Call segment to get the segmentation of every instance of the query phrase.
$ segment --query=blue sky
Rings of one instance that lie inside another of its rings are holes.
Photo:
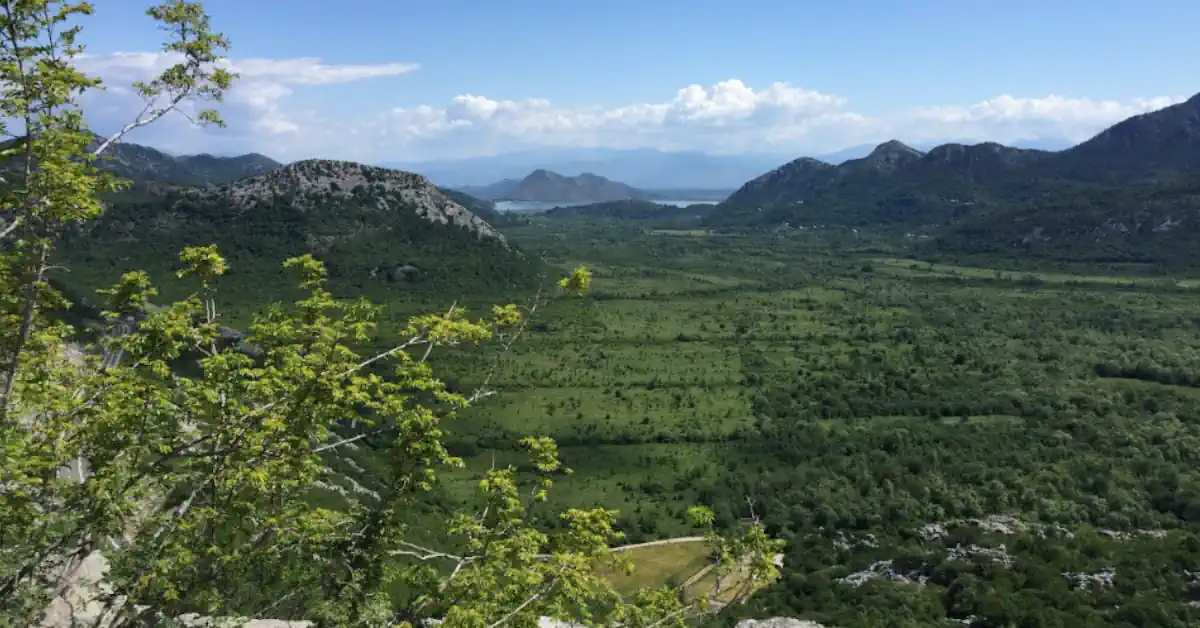
[[[603,3],[562,0],[347,0],[347,11],[326,0],[206,0],[214,26],[232,39],[231,62],[256,61],[226,108],[231,127],[227,132],[198,134],[175,121],[134,138],[177,151],[196,146],[219,153],[255,149],[288,158],[313,155],[402,160],[499,152],[544,145],[635,146],[733,153],[769,149],[796,153],[825,151],[896,136],[913,141],[964,139],[1011,141],[1041,137],[1080,139],[1124,117],[1200,92],[1198,77],[1200,2],[1083,0],[801,2],[780,0],[609,0]],[[156,51],[161,40],[138,0],[100,1],[83,35],[99,74],[122,80],[130,77],[129,58],[104,64],[106,54]],[[109,94],[103,111],[116,110],[117,95]],[[692,84],[703,89],[685,96],[678,92]],[[93,119],[97,127],[116,121]]]

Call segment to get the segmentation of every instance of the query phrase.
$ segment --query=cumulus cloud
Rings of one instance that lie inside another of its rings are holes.
[[[1095,100],[1051,95],[1041,98],[1023,98],[1006,94],[964,107],[929,107],[916,109],[908,113],[915,139],[934,140],[946,137],[961,137],[1007,141],[1036,137],[1054,137],[1080,141],[1086,139],[1102,129],[1131,116],[1159,109],[1183,101],[1182,97],[1166,97],[1140,98],[1127,101]]]
[[[1039,138],[1082,140],[1121,119],[1179,102],[1182,98],[1165,96],[1116,101],[1058,96],[1022,97],[1005,94],[975,104],[908,108],[872,116],[860,114],[844,97],[780,82],[756,87],[734,78],[710,86],[686,85],[661,101],[605,107],[560,107],[545,99],[499,100],[468,92],[443,103],[398,108],[386,102],[364,102],[350,119],[310,107],[295,89],[336,89],[339,84],[401,76],[419,69],[416,63],[328,64],[316,58],[236,59],[226,63],[241,76],[220,108],[230,127],[225,130],[199,130],[179,116],[130,138],[176,152],[263,152],[284,160],[312,156],[378,161],[404,161],[497,153],[540,146],[683,149],[725,153],[765,151],[810,154],[894,138],[916,142],[944,140],[1011,141]],[[134,52],[81,58],[83,69],[104,78],[110,89],[90,95],[85,105],[93,127],[115,127],[138,98],[122,85],[152,77],[176,60],[161,53]]]

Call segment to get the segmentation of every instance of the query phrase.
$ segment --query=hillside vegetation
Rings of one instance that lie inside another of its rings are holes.
[[[1197,245],[1200,241],[1200,184],[1193,178],[1158,186],[1133,186],[1123,189],[1056,195],[1046,199],[1004,208],[951,227],[925,247],[926,255],[949,255],[961,257],[1027,258],[1084,263],[1092,262],[1141,264],[1150,268],[1175,270],[1200,268]]]
[[[685,228],[698,226],[705,217],[715,210],[715,204],[694,204],[682,207],[657,203],[643,200],[623,200],[553,208],[541,213],[544,217],[552,219],[573,219],[602,220],[607,219],[636,222],[644,225],[660,228]]]

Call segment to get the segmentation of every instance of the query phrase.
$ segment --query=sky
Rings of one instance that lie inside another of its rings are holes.
[[[1127,117],[1182,101],[1200,90],[1200,38],[1194,37],[1200,3],[1186,0],[905,0],[812,1],[774,0],[346,0],[345,9],[328,0],[205,0],[214,28],[231,39],[228,64],[241,75],[219,108],[228,124],[224,130],[199,129],[179,114],[137,131],[127,139],[174,153],[265,154],[283,161],[314,157],[380,162],[406,162],[496,154],[542,147],[652,148],[725,154],[756,153],[809,155],[893,139],[916,143],[948,140],[1017,142],[1041,139],[1080,141]],[[140,100],[127,88],[175,62],[161,51],[163,35],[143,12],[151,0],[96,0],[95,14],[84,21],[82,69],[105,80],[106,90],[84,95],[85,116],[96,131],[107,134],[137,114]]]

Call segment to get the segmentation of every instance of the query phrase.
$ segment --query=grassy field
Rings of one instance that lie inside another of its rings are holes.
[[[689,600],[708,598],[712,611],[744,595],[752,585],[748,577],[748,570],[743,566],[736,567],[724,575],[719,575],[709,557],[707,544],[697,539],[679,542],[622,549],[621,553],[628,557],[632,566],[632,571],[628,573],[612,573],[609,577],[618,591],[624,594],[631,593],[641,588],[667,585],[680,590],[683,597]]]
[[[703,541],[689,541],[628,549],[623,552],[628,558],[633,568],[630,573],[613,573],[609,577],[618,591],[624,594],[633,592],[641,588],[664,585],[681,586],[687,582],[711,564],[706,545]]]
[[[990,268],[918,261],[910,259],[869,257],[866,263],[877,264],[883,270],[915,278],[926,277],[990,278],[1004,280],[1023,280],[1034,279],[1041,282],[1054,283],[1084,283],[1149,288],[1167,286],[1182,288],[1193,288],[1200,287],[1200,279],[1169,277],[1148,278],[1144,276],[1089,274],[1075,274],[1059,272],[1008,270],[1000,268]]]

